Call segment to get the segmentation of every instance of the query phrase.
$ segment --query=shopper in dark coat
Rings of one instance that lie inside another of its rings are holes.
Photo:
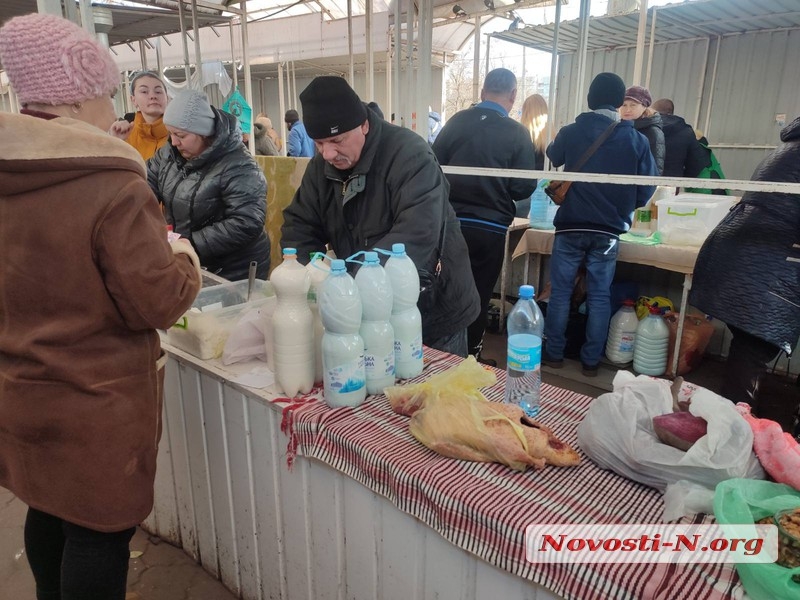
[[[693,128],[683,118],[673,114],[674,108],[673,102],[668,99],[660,99],[653,103],[652,108],[661,115],[665,146],[665,151],[663,175],[671,177],[696,177],[709,163],[708,154],[697,139]]]
[[[766,363],[775,357],[780,349],[790,353],[800,337],[800,197],[795,194],[771,192],[747,192],[742,199],[708,236],[699,253],[694,272],[694,281],[690,297],[691,304],[708,314],[725,322],[733,334],[722,393],[732,401],[754,403],[758,398],[759,382],[766,370]],[[755,181],[800,182],[800,117],[781,130],[782,145],[759,165],[751,179]]]
[[[148,163],[148,182],[165,209],[165,218],[175,231],[189,240],[199,256],[202,265],[212,272],[232,281],[247,279],[250,261],[258,262],[257,276],[265,280],[269,274],[270,246],[264,227],[266,216],[266,181],[262,171],[242,143],[241,133],[236,117],[210,106],[204,93],[194,90],[187,90],[177,95],[168,106],[163,118],[170,133],[170,143],[161,148]]]
[[[633,121],[635,129],[647,138],[654,158],[659,175],[663,174],[665,162],[666,148],[661,115],[650,107],[652,101],[650,93],[646,88],[639,86],[633,86],[626,89],[624,103],[620,108],[620,115],[623,120],[629,120]]]
[[[392,125],[367,108],[343,78],[334,76],[316,77],[300,95],[306,127],[318,150],[305,171],[300,187],[283,214],[282,247],[296,247],[299,259],[306,262],[311,252],[324,251],[328,243],[339,258],[345,258],[359,251],[380,248],[390,250],[393,243],[404,243],[418,270],[435,271],[442,224],[445,228],[439,290],[432,308],[426,310],[422,307],[423,344],[466,357],[466,326],[477,317],[479,309],[478,294],[472,279],[466,245],[457,219],[448,201],[448,184],[427,142],[413,131]]]

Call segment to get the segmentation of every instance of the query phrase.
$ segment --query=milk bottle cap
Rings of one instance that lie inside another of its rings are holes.
[[[530,285],[522,285],[519,289],[519,299],[532,299],[534,296],[534,287]]]
[[[283,256],[287,256],[296,255],[298,251],[294,248],[284,248],[283,251]]]
[[[344,259],[335,259],[331,261],[331,273],[338,273],[346,270],[346,265]]]
[[[378,253],[373,251],[368,251],[364,253],[364,263],[369,265],[373,264],[377,264],[381,261],[379,261]]]
[[[394,243],[392,246],[392,254],[396,256],[401,256],[405,255],[405,247],[404,243]]]

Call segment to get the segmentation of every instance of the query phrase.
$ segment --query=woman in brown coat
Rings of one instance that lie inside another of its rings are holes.
[[[0,482],[29,506],[25,529],[25,550],[36,581],[37,598],[93,598],[115,600],[124,598],[131,536],[152,508],[157,449],[161,432],[162,354],[156,329],[169,327],[190,306],[201,286],[198,260],[189,243],[167,242],[165,223],[146,181],[143,161],[133,147],[106,134],[115,116],[111,99],[120,78],[108,51],[73,23],[52,15],[34,14],[11,19],[0,30],[0,59],[24,109],[22,115],[0,113],[0,437]]]

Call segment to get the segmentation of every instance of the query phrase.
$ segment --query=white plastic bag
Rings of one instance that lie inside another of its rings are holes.
[[[603,468],[612,470],[628,478],[663,491],[669,485],[685,479],[713,491],[718,482],[734,477],[764,479],[764,472],[752,450],[753,440],[752,431],[731,402],[704,388],[699,388],[691,395],[690,413],[705,419],[708,424],[707,433],[686,452],[660,442],[653,429],[652,417],[672,412],[673,404],[669,382],[619,371],[613,381],[614,391],[602,395],[595,400],[577,430],[579,444],[590,459]],[[679,510],[669,506],[667,512]]]
[[[222,355],[222,363],[228,365],[254,359],[258,359],[267,362],[268,357],[267,334],[271,322],[268,318],[274,310],[276,299],[271,296],[262,306],[245,312],[240,318],[229,334]]]

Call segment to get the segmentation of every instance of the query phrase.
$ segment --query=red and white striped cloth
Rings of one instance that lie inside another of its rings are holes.
[[[331,409],[316,395],[286,407],[285,429],[290,438],[289,453],[318,459],[358,481],[433,528],[452,543],[498,567],[539,584],[568,599],[738,599],[746,597],[732,564],[531,564],[525,560],[524,536],[526,525],[538,523],[660,523],[664,514],[661,493],[596,466],[584,454],[579,467],[565,468],[552,467],[518,473],[501,464],[470,462],[443,457],[421,445],[408,431],[408,418],[393,412],[385,395],[371,396],[358,408]],[[576,429],[587,410],[592,398],[543,383],[541,420],[561,439],[577,448]],[[415,382],[450,368],[462,359],[425,347],[426,370]],[[505,373],[496,369],[498,383],[484,392],[488,399],[502,402]],[[680,522],[713,522],[712,516],[698,515]]]

